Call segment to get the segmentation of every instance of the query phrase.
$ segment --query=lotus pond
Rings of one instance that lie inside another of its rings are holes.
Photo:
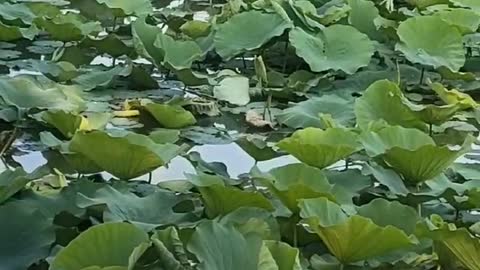
[[[480,103],[480,0],[219,0],[1,0],[0,11],[0,270],[210,270],[457,269],[480,270]]]

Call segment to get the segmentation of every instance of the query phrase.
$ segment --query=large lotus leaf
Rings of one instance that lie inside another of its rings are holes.
[[[392,125],[398,125],[415,128],[425,129],[426,125],[422,121],[418,119],[416,115],[404,102],[404,97],[398,85],[388,80],[380,80],[369,86],[364,92],[362,97],[356,100],[355,107],[355,113],[359,127],[363,129],[367,129],[371,123],[379,120],[383,120]]]
[[[397,31],[399,37],[401,42],[396,45],[396,49],[401,51],[410,62],[432,66],[435,68],[446,67],[453,71],[457,71],[465,64],[465,55],[461,33],[455,28],[437,16],[419,16],[410,18],[400,24]]]
[[[60,14],[53,18],[37,17],[35,20],[36,25],[37,25],[49,33],[53,39],[66,42],[69,41],[76,41],[80,40],[86,36],[93,33],[102,31],[102,29],[99,22],[89,22],[81,15],[70,12],[66,14]]]
[[[252,233],[256,233],[262,235],[264,239],[279,240],[281,236],[280,235],[280,230],[279,225],[274,215],[274,212],[264,209],[256,207],[242,207],[232,212],[227,215],[222,217],[219,222],[223,224],[231,224],[235,226],[238,230],[244,234]]]
[[[450,119],[460,110],[460,106],[454,104],[439,106],[431,104],[424,105],[422,104],[415,104],[405,99],[404,102],[414,113],[419,119],[426,123],[436,125],[440,125]]]
[[[468,269],[475,270],[480,270],[480,240],[476,237],[471,235],[465,228],[462,228],[452,231],[445,229],[434,232],[439,241]]]
[[[136,248],[148,241],[148,235],[134,225],[126,223],[107,223],[94,226],[81,234],[73,240],[63,249],[59,252],[51,264],[50,270],[76,270],[91,267],[122,267],[126,270],[129,264],[129,258]]]
[[[114,34],[110,34],[105,37],[99,38],[88,37],[79,45],[82,47],[94,47],[98,53],[102,54],[106,53],[113,57],[119,57],[123,55],[129,55],[133,48],[127,45],[118,35]]]
[[[264,182],[274,195],[278,197],[287,208],[294,213],[298,214],[300,210],[298,206],[298,200],[303,199],[322,197],[326,197],[332,200],[336,199],[332,196],[332,186],[320,169],[300,163],[298,164],[292,164],[272,169],[269,173],[272,177],[264,177]]]
[[[4,20],[9,22],[9,24],[13,24],[17,25],[22,24],[31,25],[33,21],[36,16],[27,5],[23,4],[11,4],[7,2],[0,4],[0,17]]]
[[[0,41],[12,41],[20,39],[25,38],[32,40],[37,34],[38,33],[38,29],[34,26],[32,26],[28,28],[22,28],[15,26],[7,25],[1,22],[0,23]]]
[[[333,164],[338,161],[347,157],[360,149],[357,139],[356,134],[348,130],[340,128],[332,128],[325,130],[314,128],[308,128],[296,132],[290,137],[282,140],[278,143],[278,147],[283,150],[294,156],[303,162],[307,164],[321,169]]]
[[[125,65],[119,65],[109,69],[105,70],[89,70],[83,74],[80,75],[73,79],[73,82],[81,86],[84,90],[88,91],[97,88],[103,88],[109,86],[114,80],[118,76],[122,76],[124,77],[130,75],[132,71],[132,65],[129,64]]]
[[[255,207],[273,211],[274,209],[270,201],[260,193],[249,192],[241,190],[235,187],[228,186],[224,186],[216,184],[206,187],[199,187],[206,210],[207,215],[212,218],[218,216],[224,216],[242,207]]]
[[[398,126],[389,126],[377,132],[369,132],[361,136],[361,140],[368,154],[374,157],[380,157],[395,171],[403,175],[406,181],[417,183],[432,179],[440,174],[454,162],[459,157],[470,150],[471,145],[474,141],[474,137],[468,137],[465,141],[464,145],[458,150],[454,150],[446,146],[437,146],[431,137],[417,129],[408,129]]]
[[[368,65],[374,52],[374,48],[373,44],[366,35],[360,32],[352,26],[336,24],[326,28],[316,35],[312,35],[299,28],[295,28],[290,31],[289,40],[293,47],[295,47],[297,55],[303,58],[309,65],[312,71],[317,72],[327,71],[331,69],[336,70],[341,70],[349,74],[353,74],[360,68]]]
[[[419,219],[417,213],[414,209],[409,206],[405,205],[395,201],[391,202],[384,199],[375,199],[369,203],[358,208],[357,211],[358,215],[371,219],[377,226],[385,227],[389,225],[393,226],[402,230],[408,234],[412,234],[415,232],[416,224]]]
[[[400,229],[390,225],[383,227],[374,223],[371,219],[356,215],[349,217],[345,214],[339,206],[323,198],[317,198],[315,199],[308,199],[300,201],[301,217],[305,218],[310,227],[322,240],[334,256],[342,263],[351,263],[387,254],[396,250],[409,247],[417,242],[408,236],[405,232]]]
[[[240,106],[244,106],[250,102],[250,98],[249,89],[250,89],[249,80],[247,77],[235,74],[230,74],[226,76],[221,78],[217,85],[214,86],[213,93],[215,98],[226,101],[232,104]],[[230,70],[226,70],[224,72],[226,73]]]
[[[366,34],[373,39],[379,39],[380,35],[376,25],[375,26],[375,21],[379,16],[379,11],[375,5],[372,1],[364,0],[348,0],[348,4],[351,8],[349,16],[349,23],[362,32]]]
[[[136,19],[132,24],[132,35],[134,47],[138,54],[149,59],[155,64],[160,65],[162,60],[164,56],[163,50],[162,50],[154,45],[158,35],[162,33],[159,27],[147,24],[144,17]]]
[[[449,1],[455,5],[472,9],[476,11],[480,11],[480,2],[479,2],[475,0],[451,0]]]
[[[14,170],[6,170],[0,173],[0,204],[4,202],[9,198],[19,191],[24,188],[26,184],[33,180],[27,176],[25,171],[21,168],[18,168]]]
[[[196,119],[191,112],[178,105],[171,105],[165,104],[151,103],[144,106],[145,109],[163,126],[167,128],[181,128],[192,125],[196,123]]]
[[[103,219],[105,222],[120,221],[125,221],[146,229],[150,230],[156,227],[167,224],[175,224],[187,220],[188,214],[174,212],[173,207],[183,201],[182,197],[178,196],[171,192],[165,191],[158,191],[145,197],[140,197],[130,192],[122,192],[110,186],[106,186],[97,190],[94,194],[86,195],[79,193],[77,196],[77,205],[82,208],[100,205],[106,205],[107,209],[103,214]]]
[[[61,110],[53,110],[42,113],[41,119],[49,124],[53,126],[61,132],[66,138],[71,138],[77,130],[82,130],[87,131],[103,129],[106,125],[111,117],[110,113],[101,113],[89,114],[87,118],[78,114]]]
[[[131,179],[145,174],[165,164],[178,154],[179,150],[178,146],[171,144],[157,144],[147,136],[133,133],[125,133],[117,135],[113,135],[98,131],[90,132],[77,132],[71,141],[70,148],[72,152],[80,154],[87,159],[93,162],[106,171],[121,179]]]
[[[85,108],[85,102],[79,95],[79,89],[73,86],[65,86],[51,82],[42,82],[32,77],[22,76],[16,76],[18,77],[0,79],[0,104],[2,101],[7,105],[13,106],[21,110],[26,110],[35,108],[42,109],[60,109],[68,111],[79,111]]]
[[[437,17],[438,16],[443,20],[449,24],[456,27],[459,31],[463,34],[475,33],[479,27],[480,23],[480,14],[474,11],[466,9],[453,9],[451,10],[441,11],[434,13]]]
[[[291,27],[291,23],[285,20],[279,15],[276,13],[262,13],[261,11],[254,11],[243,12],[233,16],[226,22],[217,26],[217,30],[214,39],[215,49],[220,56],[225,59],[229,59],[243,52],[259,48],[273,37],[280,36],[287,29]]]
[[[30,207],[22,207],[16,204],[8,204],[0,207],[0,218],[2,222],[0,226],[0,241],[2,244],[0,247],[1,268],[11,270],[25,270],[32,264],[42,259],[46,258],[49,254],[50,248],[55,239],[55,231],[51,219],[48,219],[38,211]]]
[[[186,267],[190,266],[190,262],[187,256],[185,248],[183,243],[180,239],[178,232],[174,227],[169,227],[162,230],[157,230],[151,238],[153,245],[157,252],[160,266],[164,269],[180,270],[185,269],[182,267]]]
[[[186,41],[176,40],[170,36],[162,33],[160,33],[154,42],[154,46],[162,50],[163,52],[163,59],[154,59],[158,62],[161,61],[165,65],[171,66],[173,69],[178,70],[189,69],[194,61],[198,60],[202,57],[203,53],[201,49],[196,42],[192,41]]]
[[[296,248],[294,248],[285,243],[278,241],[266,240],[264,243],[263,247],[266,247],[268,250],[275,263],[276,268],[273,269],[277,270],[301,270],[302,268],[299,257],[300,251]],[[259,266],[258,270],[274,270],[271,268],[263,268]]]
[[[449,90],[439,83],[432,83],[431,86],[432,90],[436,92],[440,99],[444,102],[449,105],[457,105],[461,109],[465,110],[478,108],[480,106],[471,96],[456,89]]]
[[[188,244],[188,250],[196,256],[200,263],[197,268],[200,270],[234,270],[257,269],[259,259],[259,255],[262,244],[261,238],[256,234],[249,234],[243,235],[231,225],[225,225],[212,221],[204,221],[196,228]]]
[[[146,15],[152,13],[153,9],[151,1],[147,0],[137,0],[133,1],[125,0],[96,0],[98,3],[103,4],[112,9],[119,9],[123,12],[114,12],[116,16],[129,15]]]
[[[293,128],[304,128],[309,127],[326,128],[325,123],[320,119],[320,114],[329,114],[337,124],[345,126],[352,126],[355,120],[355,117],[353,109],[353,102],[351,101],[335,95],[323,95],[322,97],[309,99],[284,110],[280,113],[276,115],[276,119],[283,124]]]

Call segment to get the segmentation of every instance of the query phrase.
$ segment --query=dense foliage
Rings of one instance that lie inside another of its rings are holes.
[[[480,0],[288,0],[169,1],[159,0],[5,0],[0,1],[0,153],[3,163],[0,175],[0,270],[108,270],[160,269],[171,270],[431,269],[459,269],[480,270],[480,172],[477,137],[480,124],[480,106],[475,100],[480,92]],[[192,146],[236,143],[257,162],[248,174],[232,175],[222,162],[205,162]],[[153,172],[179,158],[188,161],[196,170],[175,181],[157,180]],[[47,163],[29,173],[14,158],[20,150],[41,152]],[[264,171],[257,164],[288,155],[295,162]]]

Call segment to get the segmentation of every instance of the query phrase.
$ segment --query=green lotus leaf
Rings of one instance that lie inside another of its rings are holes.
[[[137,53],[142,56],[150,60],[157,65],[161,65],[161,60],[163,60],[164,52],[153,44],[157,41],[157,36],[162,33],[160,28],[152,25],[147,24],[144,17],[136,19],[132,24],[132,35],[134,47]]]
[[[472,0],[450,0],[450,2],[457,6],[469,8],[476,11],[480,11],[480,4],[478,1]]]
[[[161,61],[165,65],[171,66],[173,69],[178,70],[189,69],[194,61],[198,60],[202,57],[203,53],[201,49],[196,42],[192,41],[188,41],[174,40],[171,36],[161,33],[157,35],[154,46],[160,49],[163,53],[162,59],[154,59],[158,62]]]
[[[50,270],[75,270],[93,267],[97,267],[110,269],[110,267],[122,267],[126,270],[129,265],[130,256],[134,253],[135,249],[148,241],[148,235],[143,231],[134,225],[126,223],[106,223],[91,227],[73,240],[63,249],[57,255],[50,266]]]
[[[21,167],[13,170],[6,170],[0,173],[0,204],[4,202],[16,193],[25,187],[26,184],[33,180],[28,177],[25,171]]]
[[[180,238],[177,230],[173,227],[169,227],[162,230],[157,230],[151,238],[153,244],[159,257],[159,265],[165,269],[185,269],[182,267],[186,267],[190,266],[190,262],[187,256],[183,243]]]
[[[215,184],[207,187],[200,187],[198,188],[201,194],[206,210],[207,215],[212,218],[214,217],[226,215],[242,207],[255,207],[273,211],[274,209],[270,201],[260,193],[248,192],[234,187]]]
[[[307,128],[296,132],[290,137],[282,140],[278,143],[278,147],[299,159],[301,161],[307,164],[321,169],[329,166],[340,160],[345,158],[359,150],[361,146],[356,142],[357,138],[356,134],[348,130],[340,128],[330,128],[326,130],[323,130],[315,128]]]
[[[67,41],[76,41],[80,40],[86,36],[93,33],[102,31],[102,29],[99,22],[94,22],[88,21],[81,15],[70,12],[66,14],[60,14],[53,18],[37,17],[35,20],[36,25],[49,33],[53,39],[66,42]]]
[[[269,171],[269,175],[261,177],[262,181],[275,196],[279,198],[286,207],[291,211],[297,215],[300,211],[298,205],[298,201],[302,199],[325,197],[331,200],[335,201],[335,197],[332,194],[332,186],[320,169],[300,163],[298,164],[292,164],[276,168]]]
[[[0,4],[0,16],[3,20],[8,21],[9,24],[14,25],[31,25],[34,20],[36,16],[28,6],[23,3],[17,4],[11,4],[7,2]]]
[[[52,80],[59,82],[66,82],[76,77],[80,74],[77,69],[74,65],[69,62],[64,61],[56,62],[41,61],[37,61],[33,63],[33,67],[38,71],[42,73]]]
[[[118,17],[129,15],[133,15],[134,14],[138,16],[142,15],[146,15],[152,13],[153,9],[151,1],[147,0],[138,0],[134,1],[122,0],[96,0],[99,4],[104,4],[108,7],[115,10],[120,10],[123,12],[113,12]]]
[[[98,190],[93,194],[83,194],[79,193],[76,200],[78,207],[83,208],[102,205],[106,205],[107,210],[103,212],[103,220],[106,222],[120,222],[125,221],[136,225],[146,230],[150,230],[156,227],[167,224],[176,224],[189,219],[189,214],[179,213],[174,212],[173,207],[185,200],[173,192],[161,191],[155,192],[145,197],[140,197],[130,192],[122,192],[108,185]]]
[[[368,154],[373,157],[378,157],[382,159],[395,171],[401,174],[407,182],[414,183],[418,183],[435,178],[453,163],[456,159],[470,150],[472,144],[475,139],[469,136],[465,141],[463,146],[458,150],[454,150],[446,146],[437,146],[431,137],[424,133],[416,129],[409,129],[398,126],[390,126],[375,132],[368,132],[362,135],[360,138]]]
[[[327,127],[320,117],[320,114],[329,114],[337,124],[345,126],[352,126],[355,120],[355,116],[353,110],[353,105],[352,101],[343,98],[335,95],[324,95],[318,98],[311,98],[305,101],[298,103],[294,106],[286,109],[276,115],[276,119],[283,124],[293,128],[305,128],[310,127],[323,128],[327,128]]]
[[[118,35],[114,34],[110,34],[106,36],[101,38],[88,37],[81,42],[80,46],[85,47],[94,47],[98,53],[102,54],[106,53],[113,57],[119,57],[123,55],[129,55],[133,49],[133,48],[127,45],[124,40],[121,39]]]
[[[66,112],[62,110],[53,110],[42,113],[41,118],[44,121],[53,126],[61,132],[65,137],[70,138],[74,135],[76,131],[81,130],[87,131],[103,129],[111,118],[111,115],[108,113],[98,113],[90,114],[86,117],[75,113],[70,112]]]
[[[249,234],[243,235],[231,225],[223,225],[213,221],[204,221],[196,228],[188,244],[188,250],[195,255],[199,261],[198,270],[233,270],[258,269],[259,255],[262,244],[261,238],[256,234]]]
[[[395,201],[388,201],[384,199],[376,199],[365,205],[360,206],[357,210],[358,215],[371,219],[375,224],[379,226],[384,227],[391,225],[402,230],[408,234],[413,234],[416,228],[416,224],[419,218],[416,210],[409,206],[407,206]]]
[[[295,47],[297,55],[303,58],[309,65],[312,71],[317,72],[326,71],[331,69],[336,70],[341,70],[349,74],[353,74],[360,68],[368,65],[374,52],[374,48],[373,44],[366,35],[360,32],[352,26],[335,24],[326,28],[320,33],[312,35],[297,27],[291,30],[289,36],[289,40],[292,46]]]
[[[431,86],[432,90],[436,92],[440,99],[447,104],[451,105],[455,105],[459,107],[459,108],[463,110],[472,109],[478,108],[480,106],[471,96],[456,89],[449,90],[439,83],[433,83],[429,86]]]
[[[223,58],[227,60],[243,52],[259,48],[271,39],[271,38],[282,35],[285,30],[291,27],[291,23],[285,20],[279,15],[276,13],[263,13],[259,11],[248,11],[233,16],[225,23],[218,25],[214,39],[215,49],[218,54]]]
[[[456,104],[447,105],[439,106],[431,104],[426,105],[420,104],[415,104],[405,99],[405,104],[410,108],[419,119],[426,123],[434,125],[440,125],[449,120],[460,110],[460,107]]]
[[[375,20],[379,17],[379,11],[373,2],[365,0],[348,0],[348,4],[351,8],[349,16],[349,23],[363,33],[368,35],[372,39],[379,40],[380,36],[379,32],[375,24]]]
[[[267,240],[263,242],[262,250],[263,248],[267,248],[269,254],[274,262],[274,269],[283,270],[301,270],[302,268],[299,257],[300,251],[296,248],[294,248],[285,243],[278,241]],[[261,264],[259,264],[259,270],[263,270],[272,269],[267,267],[263,268]],[[261,263],[262,258],[260,258]],[[262,257],[262,255],[259,256]]]
[[[192,125],[196,124],[196,120],[191,112],[178,105],[171,105],[165,104],[151,103],[144,106],[144,107],[163,127],[170,128],[181,128]]]
[[[363,129],[367,129],[371,123],[379,120],[383,120],[389,124],[422,129],[422,130],[426,129],[426,126],[404,102],[405,99],[398,85],[388,80],[381,80],[375,82],[366,89],[362,97],[356,100],[355,107],[355,113],[359,127]]]
[[[431,66],[435,68],[446,67],[453,71],[457,71],[465,64],[465,55],[462,38],[460,33],[455,26],[449,24],[437,16],[418,16],[406,20],[399,25],[397,32],[401,42],[396,44],[396,49],[402,52],[410,62]],[[427,36],[431,38],[423,38]]]
[[[28,269],[29,266],[47,257],[49,254],[51,246],[55,240],[55,231],[51,219],[48,219],[41,213],[33,207],[26,207],[11,203],[0,207],[0,216],[2,223],[0,226],[0,240],[3,244],[0,248],[0,258],[2,261],[2,267],[11,270],[21,270]],[[22,237],[21,242],[17,237],[21,235]]]
[[[408,3],[422,9],[426,8],[430,6],[442,4],[448,4],[451,2],[448,0],[407,0]]]
[[[299,205],[302,210],[301,215],[313,231],[320,237],[333,255],[342,263],[351,263],[380,256],[404,248],[411,247],[418,242],[413,237],[409,237],[404,231],[391,225],[381,226],[376,224],[370,219],[359,215],[347,216],[338,205],[323,198],[301,200]]]
[[[466,9],[462,9],[458,8],[458,9],[447,10],[441,11],[434,13],[435,16],[439,16],[443,20],[449,24],[456,27],[460,33],[464,34],[475,33],[480,25],[480,14],[474,11]]]
[[[444,229],[436,233],[440,241],[450,252],[454,254],[457,259],[468,269],[476,270],[480,269],[480,253],[478,252],[480,249],[480,240],[476,237],[471,235],[465,228],[463,228],[452,231]]]
[[[271,148],[267,143],[261,136],[249,135],[248,136],[242,137],[236,140],[235,143],[239,146],[249,155],[257,161],[264,161],[272,159],[281,156],[281,154]]]
[[[274,216],[274,212],[262,208],[254,207],[242,207],[222,217],[219,222],[223,224],[229,224],[233,225],[243,234],[255,233],[263,236],[263,239],[278,240],[280,239],[280,228],[278,222]]]
[[[244,106],[250,102],[249,85],[249,79],[243,76],[235,74],[230,75],[221,78],[218,84],[214,86],[213,92],[215,98],[226,101],[232,104],[240,106]]]
[[[33,77],[25,76],[19,76],[12,78],[0,79],[0,104],[4,103],[4,104],[18,108],[19,110],[40,109],[60,109],[68,111],[79,111],[85,108],[85,102],[79,95],[80,92],[78,88],[74,86],[66,86],[50,82],[42,81]]]
[[[92,90],[96,88],[106,88],[114,81],[116,77],[121,76],[125,77],[131,74],[132,70],[132,66],[130,63],[126,65],[118,65],[112,68],[105,70],[89,70],[73,79],[72,81],[77,84],[81,86],[84,90],[88,91]]]
[[[75,133],[70,144],[69,150],[82,156],[91,161],[104,170],[121,179],[131,179],[145,174],[159,167],[164,165],[179,153],[180,149],[178,146],[171,144],[157,144],[147,136],[134,133],[126,132],[118,134],[109,134],[101,131],[83,132],[84,131]]]
[[[193,39],[196,39],[202,37],[208,36],[210,32],[211,26],[211,24],[207,22],[195,20],[191,21],[188,21],[181,26],[180,29],[183,33]]]
[[[0,41],[11,41],[18,40],[24,38],[32,40],[38,33],[38,29],[34,26],[32,26],[28,28],[21,28],[17,26],[13,26],[5,24],[2,22],[0,22]]]

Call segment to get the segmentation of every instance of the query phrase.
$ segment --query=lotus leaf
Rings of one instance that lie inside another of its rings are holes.
[[[454,10],[436,12],[435,15],[440,16],[442,20],[454,26],[463,34],[475,33],[479,27],[480,23],[480,14],[474,11],[466,9],[452,9]]]
[[[125,267],[126,270],[129,265],[129,258],[134,252],[136,248],[148,241],[148,235],[134,225],[126,223],[107,223],[94,226],[81,234],[60,251],[53,261],[50,268],[53,270],[74,270],[83,269],[89,267],[97,267],[110,269],[110,267]]]
[[[203,221],[196,229],[192,236],[188,245],[188,250],[195,254],[200,263],[197,268],[200,270],[233,270],[258,269],[257,265],[259,261],[259,255],[262,244],[261,238],[255,234],[251,234],[243,235],[231,225],[222,225],[213,221]],[[235,256],[230,255],[235,253]],[[210,247],[207,249],[204,247]]]
[[[446,67],[453,71],[457,71],[465,64],[465,58],[462,37],[456,27],[449,24],[437,16],[420,16],[407,19],[399,25],[397,32],[401,42],[397,44],[396,49],[402,52],[410,62],[431,66],[435,68]],[[432,37],[427,39],[426,36]]]
[[[380,35],[376,25],[375,26],[375,21],[379,16],[379,10],[375,6],[373,2],[366,0],[348,0],[348,3],[351,8],[349,16],[349,23],[363,33],[367,34],[370,38],[375,39],[379,39]]]
[[[416,240],[412,237],[410,237],[402,230],[391,225],[381,226],[376,224],[370,219],[359,215],[347,216],[338,205],[323,198],[317,198],[315,199],[308,199],[300,201],[301,215],[311,228],[312,231],[318,234],[328,248],[337,258],[341,263],[351,263],[387,254],[399,249],[411,247],[416,244]]]
[[[90,132],[77,132],[73,137],[69,148],[72,152],[81,154],[81,156],[91,161],[104,170],[121,179],[131,179],[145,174],[159,167],[164,165],[179,153],[179,147],[172,144],[157,144],[147,136],[133,133],[110,134],[100,131],[94,131]]]
[[[32,26],[28,28],[19,28],[21,27],[7,25],[1,22],[0,23],[0,41],[11,41],[18,40],[24,38],[32,40],[37,34],[38,33],[38,29],[34,26]]]
[[[282,35],[285,30],[291,27],[291,23],[285,20],[279,15],[275,13],[263,13],[259,11],[250,11],[246,12],[243,12],[232,17],[226,22],[217,26],[214,42],[217,53],[224,59],[230,59],[235,56],[248,50],[257,49],[274,37]]]
[[[53,18],[47,18],[37,17],[35,20],[36,25],[37,25],[49,33],[52,37],[54,39],[61,41],[75,41],[80,40],[86,36],[95,32],[100,32],[102,29],[98,22],[87,22],[83,16],[73,13],[69,13],[65,14],[60,14]]]
[[[368,65],[374,52],[373,44],[366,35],[360,32],[352,26],[342,25],[333,25],[326,28],[320,33],[312,35],[297,27],[291,30],[289,36],[289,41],[296,50],[298,56],[302,57],[309,65],[312,71],[319,72],[326,71],[331,69],[336,70],[341,70],[349,74],[353,74],[360,68]]]
[[[298,205],[298,201],[302,199],[325,197],[331,200],[335,200],[335,198],[332,194],[332,186],[320,169],[300,163],[298,164],[291,164],[273,169],[269,172],[270,176],[259,176],[264,179],[263,182],[271,191],[274,195],[278,197],[289,210],[296,214],[300,212]]]
[[[393,170],[403,175],[404,179],[408,182],[416,184],[424,181],[433,179],[441,173],[455,161],[460,156],[469,151],[474,138],[467,138],[463,146],[459,150],[454,150],[446,146],[437,146],[431,137],[421,131],[414,129],[409,129],[398,126],[390,126],[375,132],[368,132],[362,135],[360,139],[369,155],[373,157],[379,157],[385,161]]]
[[[18,168],[14,170],[6,170],[0,173],[0,204],[4,202],[9,198],[19,191],[24,188],[26,184],[33,180],[27,176],[25,171],[21,168]]]
[[[119,9],[123,12],[116,12],[115,14],[116,16],[127,15],[131,15],[133,14],[138,16],[141,15],[145,15],[153,12],[153,8],[151,2],[147,0],[138,0],[134,1],[122,0],[96,0],[98,3],[103,4],[112,9]]]
[[[294,156],[303,162],[307,164],[321,169],[329,166],[342,159],[346,158],[360,149],[360,146],[357,142],[357,137],[354,132],[340,128],[331,128],[324,130],[316,128],[307,128],[296,132],[290,137],[282,140],[278,143],[278,147],[283,150]]]
[[[189,69],[194,61],[199,60],[203,54],[201,48],[193,41],[184,41],[176,40],[165,34],[161,33],[157,35],[154,46],[160,49],[163,55],[162,59],[155,59],[157,62],[162,61],[163,64],[171,66],[173,69],[178,70]]]
[[[144,17],[139,17],[136,21],[132,23],[132,35],[134,47],[138,54],[143,56],[149,59],[154,63],[158,65],[161,64],[161,60],[163,59],[163,54],[162,50],[154,45],[155,41],[156,43],[157,36],[161,33],[161,29],[155,26],[147,24]]]
[[[213,92],[215,97],[220,100],[228,101],[229,103],[241,106],[248,104],[250,102],[249,87],[249,82],[248,78],[240,75],[234,75],[230,76],[226,76],[219,81],[218,85],[214,86]]]
[[[472,9],[476,11],[480,11],[480,3],[474,0],[451,0],[449,1],[455,5]]]
[[[398,85],[388,80],[381,80],[375,82],[366,89],[362,97],[358,99],[355,104],[355,113],[359,127],[363,129],[367,129],[371,123],[379,120],[383,120],[392,125],[400,125],[405,127],[418,128],[423,130],[426,126],[417,116],[404,102],[405,99]]]
[[[459,108],[464,110],[469,109],[474,109],[479,107],[479,105],[469,94],[463,93],[456,89],[449,90],[439,83],[432,83],[431,86],[432,90],[436,92],[440,99],[444,102],[449,105],[454,105],[459,107]]]
[[[44,121],[58,129],[65,137],[69,138],[73,137],[74,133],[78,130],[82,130],[87,131],[103,129],[106,125],[111,117],[110,113],[97,113],[88,115],[88,117],[69,112],[66,112],[62,110],[55,111],[47,111],[43,113],[41,117],[43,121]]]
[[[145,109],[163,126],[167,128],[181,128],[195,124],[196,120],[192,113],[182,107],[178,105],[171,105],[165,104],[151,103],[144,106]]]

